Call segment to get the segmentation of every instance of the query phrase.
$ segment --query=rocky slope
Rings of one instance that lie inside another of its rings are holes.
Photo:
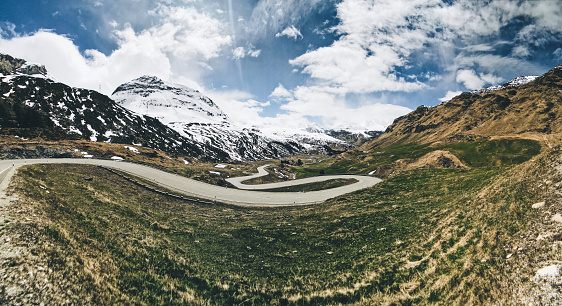
[[[194,143],[210,146],[225,153],[232,159],[238,160],[242,159],[251,160],[281,157],[296,154],[307,153],[318,148],[311,145],[304,145],[296,141],[285,138],[267,135],[256,129],[245,128],[233,123],[223,111],[210,99],[197,91],[182,85],[169,83],[152,76],[144,76],[121,85],[112,94],[113,99],[122,106],[138,114],[147,114],[156,118]]]
[[[387,129],[381,137],[364,145],[365,149],[393,144],[408,143],[426,143],[443,140],[452,139],[462,140],[482,137],[526,134],[524,133],[557,134],[562,132],[562,64],[539,77],[520,77],[501,86],[470,92],[466,92],[445,103],[432,107],[421,106],[409,114],[398,118]]]

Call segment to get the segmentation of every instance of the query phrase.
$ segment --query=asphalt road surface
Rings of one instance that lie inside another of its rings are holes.
[[[318,182],[337,179],[355,179],[359,181],[349,186],[353,185],[352,191],[354,191],[369,187],[381,181],[381,180],[375,177],[369,177],[357,175],[325,175],[306,178],[296,180],[292,180],[280,182],[254,185],[248,184],[244,184],[244,181],[263,176],[268,175],[268,172],[264,169],[269,166],[269,164],[257,168],[258,173],[252,175],[240,177],[227,178],[226,181],[232,184],[239,189],[252,190],[262,190],[279,188]]]
[[[339,176],[324,176],[263,185],[259,187],[255,185],[246,185],[239,183],[252,177],[235,178],[239,181],[234,185],[246,189],[267,189],[297,185],[339,178],[349,179],[354,178],[359,181],[353,184],[325,190],[308,192],[265,192],[227,188],[200,182],[143,165],[119,161],[91,159],[19,159],[17,160],[0,160],[0,186],[6,186],[2,181],[5,174],[5,180],[9,180],[14,171],[18,167],[31,164],[76,164],[99,165],[122,171],[148,180],[182,194],[220,202],[243,206],[256,206],[267,207],[304,205],[320,203],[332,198],[348,193],[373,186],[382,180],[374,177],[343,175]],[[262,174],[266,171],[262,168]]]

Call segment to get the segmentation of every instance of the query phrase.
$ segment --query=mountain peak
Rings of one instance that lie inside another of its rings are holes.
[[[161,79],[155,76],[148,75],[144,75],[140,77],[131,81],[132,82],[143,83],[150,84],[154,84],[163,85],[164,83],[165,82]]]
[[[208,124],[215,123],[223,123],[228,121],[228,117],[212,100],[195,90],[183,85],[166,82],[155,76],[145,75],[126,83],[122,84],[113,92],[112,97],[116,102],[129,109],[137,113],[146,115],[157,118],[166,124],[174,123],[178,122]]]

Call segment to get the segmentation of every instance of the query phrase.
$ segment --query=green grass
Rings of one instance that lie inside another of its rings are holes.
[[[490,289],[497,282],[505,264],[504,236],[497,236],[498,229],[510,235],[526,228],[533,213],[526,207],[538,199],[537,190],[531,188],[525,178],[506,173],[511,167],[481,166],[468,170],[432,169],[404,172],[367,189],[342,196],[318,205],[290,208],[245,208],[219,204],[213,205],[195,204],[152,193],[100,168],[80,165],[47,165],[22,168],[18,178],[18,193],[25,197],[24,205],[43,218],[34,225],[33,237],[41,243],[31,253],[48,258],[52,281],[66,280],[64,290],[73,291],[73,303],[174,305],[178,304],[249,305],[384,304],[390,301],[400,304],[464,304],[470,300],[485,303],[496,297]],[[529,157],[533,151],[499,143],[492,146],[474,143],[467,147],[451,147],[471,158],[487,156],[498,151],[503,152],[499,159],[508,163],[515,163]],[[502,181],[500,191],[482,195],[488,187]],[[410,147],[411,154],[424,155],[425,147]],[[533,143],[522,143],[522,148],[533,148]],[[81,179],[86,176],[95,178],[89,182]],[[393,152],[407,151],[405,147]]]
[[[415,277],[417,269],[401,270],[402,258],[409,258],[411,253],[426,254],[429,250],[421,245],[430,239],[441,221],[450,214],[450,209],[459,207],[458,200],[467,192],[479,190],[496,174],[496,170],[481,170],[468,173],[448,170],[415,171],[398,178],[388,180],[370,189],[344,196],[324,204],[304,208],[249,209],[219,205],[196,205],[154,194],[130,184],[104,170],[92,167],[51,165],[45,167],[29,167],[20,172],[25,181],[21,191],[40,204],[47,216],[42,238],[59,245],[58,251],[49,253],[52,268],[67,275],[75,275],[82,285],[77,289],[97,303],[101,297],[114,301],[129,299],[135,303],[160,304],[185,302],[191,291],[195,303],[207,301],[213,304],[259,304],[284,303],[293,300],[302,303],[324,303],[355,302],[376,292],[399,293],[398,285]],[[98,276],[104,280],[103,285],[97,285],[80,259],[91,252],[95,255],[91,259],[99,264]],[[315,295],[328,289],[334,290],[352,288],[363,281],[366,273],[377,275],[372,281],[347,294],[329,294],[321,297]],[[52,193],[46,194],[37,186],[40,181]],[[82,180],[85,175],[94,177],[93,183]],[[109,285],[117,291],[109,293],[105,288]]]
[[[332,179],[325,181],[321,182],[317,182],[297,185],[272,189],[261,190],[261,191],[272,192],[305,192],[316,191],[334,188],[340,187],[352,184],[359,181],[355,179]]]
[[[447,150],[455,155],[469,167],[498,167],[516,165],[530,159],[541,152],[540,143],[534,140],[518,139],[500,139],[496,140],[446,144],[434,146],[427,144],[420,145],[416,144],[399,145],[372,150],[367,153],[360,151],[351,151],[339,159],[328,159],[320,163],[303,167],[293,167],[293,171],[297,173],[297,178],[301,178],[319,175],[323,171],[327,174],[366,174],[376,169],[380,166],[390,164],[400,159],[417,159],[430,152],[437,150]]]

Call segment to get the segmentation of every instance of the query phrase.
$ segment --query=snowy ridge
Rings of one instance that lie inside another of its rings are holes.
[[[186,86],[177,84],[165,83],[156,77],[150,76],[142,76],[142,77],[121,85],[113,92],[112,97],[117,103],[128,109],[140,114],[149,115],[160,120],[165,124],[186,122],[193,123],[215,124],[228,121],[228,117],[219,109],[215,103],[201,93]]]
[[[534,81],[535,79],[539,77],[540,76],[519,76],[508,82],[502,85],[496,85],[488,87],[483,89],[475,90],[471,91],[471,93],[479,94],[486,93],[490,93],[499,90],[509,88],[517,87],[524,84]]]
[[[254,160],[268,158],[275,158],[302,153],[307,153],[312,147],[301,145],[296,141],[282,137],[268,137],[257,129],[244,128],[230,121],[227,115],[210,99],[197,91],[182,85],[165,82],[155,76],[143,76],[134,80],[121,85],[112,93],[112,98],[119,104],[135,113],[154,117],[174,130],[191,142],[198,144],[204,144],[226,153],[231,160]]]
[[[49,77],[43,66],[26,64],[24,60],[16,59],[9,56],[0,54],[0,68],[2,72],[0,76],[0,102],[7,111],[0,114],[0,118],[4,123],[2,127],[27,128],[38,130],[60,131],[72,139],[78,137],[94,141],[113,142],[127,144],[137,144],[173,153],[191,156],[207,160],[223,160],[229,158],[225,152],[209,145],[191,142],[180,134],[152,117],[139,115],[117,104],[108,97],[95,91],[71,87],[55,81]]]

